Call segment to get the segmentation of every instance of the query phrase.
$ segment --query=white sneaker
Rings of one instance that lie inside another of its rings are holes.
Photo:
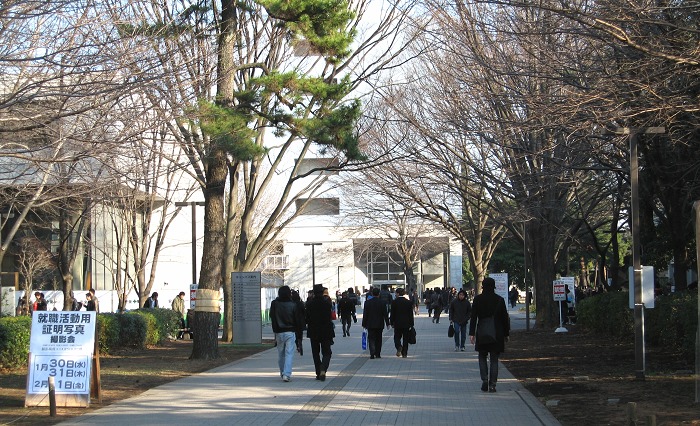
[[[455,347],[454,351],[457,352],[459,351],[459,346],[455,346]]]
[[[289,382],[291,380],[289,376],[283,376],[282,379],[285,382]]]

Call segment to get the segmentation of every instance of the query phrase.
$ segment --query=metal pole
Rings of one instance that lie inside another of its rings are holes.
[[[526,223],[527,222],[523,221],[523,229],[524,265],[524,281],[526,297],[525,303],[526,315],[526,331],[530,331],[530,316],[529,289],[527,279],[527,255],[526,232]]]
[[[191,203],[192,222],[191,226],[192,246],[192,284],[197,284],[197,265],[196,256],[197,252],[196,247],[196,207],[197,203]]]
[[[340,291],[340,270],[343,266],[342,265],[338,265],[337,270],[338,277],[338,281],[337,285],[338,287],[338,291]]]
[[[697,327],[696,335],[695,358],[696,363],[695,374],[695,403],[700,402],[700,327]],[[700,201],[696,201],[694,204],[695,212],[695,222],[696,244],[696,259],[698,268],[698,272],[700,272]],[[695,290],[698,292],[698,324],[700,324],[700,287]]]
[[[320,245],[322,245],[322,243],[304,243],[305,246],[311,246],[311,258],[312,262],[311,266],[312,270],[312,286],[316,284],[315,277],[315,246]]]
[[[632,131],[629,138],[630,151],[631,209],[632,262],[633,266],[634,294],[634,325],[635,347],[635,366],[636,378],[643,380],[645,377],[645,356],[644,333],[644,311],[642,301],[641,273],[642,271],[640,251],[641,251],[639,224],[639,182],[638,153],[637,132]]]

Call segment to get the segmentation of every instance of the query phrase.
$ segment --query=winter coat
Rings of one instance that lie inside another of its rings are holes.
[[[318,295],[309,300],[306,304],[306,310],[307,336],[309,339],[322,341],[327,340],[332,340],[335,336],[333,328],[333,324],[331,317],[332,303],[320,295]]]
[[[472,309],[470,302],[467,299],[461,300],[457,297],[451,302],[449,310],[449,320],[462,326],[466,325],[470,318]]]
[[[400,296],[391,302],[390,324],[395,328],[402,329],[408,328],[414,325],[413,306],[412,302],[404,297]]]
[[[475,297],[472,305],[471,320],[469,331],[470,336],[476,335],[475,350],[479,351],[496,352],[500,353],[504,351],[505,344],[505,337],[509,336],[510,326],[510,322],[509,317],[504,299],[492,290],[485,290]],[[478,321],[489,316],[494,316],[494,320],[496,332],[496,342],[488,344],[480,344],[478,334],[475,333],[478,326]]]
[[[304,312],[298,303],[291,300],[291,299],[277,298],[272,301],[270,309],[270,316],[273,332],[277,333],[288,332],[295,332],[297,339],[302,338],[305,321]]]
[[[364,305],[363,312],[362,327],[369,329],[382,329],[386,326],[388,327],[390,323],[389,322],[388,314],[385,303],[377,297],[372,298],[367,300]]]

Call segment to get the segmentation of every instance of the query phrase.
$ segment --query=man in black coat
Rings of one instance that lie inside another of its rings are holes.
[[[481,391],[496,392],[496,385],[498,377],[498,360],[500,353],[504,351],[504,344],[510,330],[510,322],[505,300],[495,293],[495,282],[494,278],[486,277],[482,283],[482,293],[475,297],[472,305],[470,329],[469,328],[470,341],[478,352],[480,374],[482,382]],[[492,317],[495,328],[495,338],[492,342],[485,334],[481,335],[482,331],[477,332],[480,323],[488,324]],[[490,369],[489,367],[487,357],[490,358]]]
[[[356,312],[355,305],[354,301],[349,298],[347,292],[343,292],[341,297],[338,303],[338,307],[343,330],[343,336],[345,337],[350,335],[349,330],[350,330],[351,322],[352,321],[356,322]]]
[[[390,323],[394,329],[394,343],[397,350],[396,355],[406,358],[409,344],[408,339],[409,328],[414,327],[413,304],[409,299],[405,297],[405,288],[399,288],[395,290],[397,298],[392,301],[391,306]]]
[[[371,293],[372,297],[367,300],[364,305],[363,312],[362,326],[368,330],[368,345],[370,353],[370,359],[381,358],[382,338],[382,333],[384,326],[388,329],[390,325],[386,306],[384,302],[379,298],[380,292],[379,288],[373,287]]]
[[[332,355],[331,347],[335,335],[331,318],[332,304],[330,300],[325,298],[323,294],[325,290],[322,285],[318,284],[313,286],[313,297],[307,301],[306,308],[307,336],[310,340],[311,347],[316,373],[316,380],[325,381],[326,375]]]

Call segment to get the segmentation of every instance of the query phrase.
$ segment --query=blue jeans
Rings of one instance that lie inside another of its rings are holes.
[[[461,325],[453,321],[453,325],[455,332],[454,337],[455,345],[461,348],[465,348],[466,338],[468,323]]]
[[[295,332],[284,332],[275,334],[276,338],[278,354],[278,360],[280,375],[283,376],[291,377],[292,373],[292,366],[295,350],[296,352],[296,336]]]

